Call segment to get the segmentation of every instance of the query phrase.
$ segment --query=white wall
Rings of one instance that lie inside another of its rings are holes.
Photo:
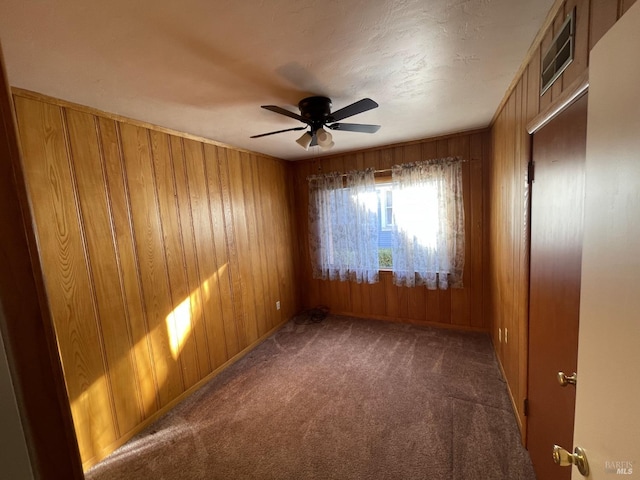
[[[24,434],[21,423],[10,373],[2,334],[0,329],[0,480],[29,480],[34,478],[32,472]],[[0,323],[4,323],[5,319],[0,304]]]

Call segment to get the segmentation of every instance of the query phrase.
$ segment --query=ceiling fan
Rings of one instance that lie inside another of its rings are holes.
[[[331,134],[325,129],[366,133],[375,133],[380,129],[380,125],[345,123],[337,123],[341,120],[378,107],[377,103],[369,98],[365,98],[331,113],[332,102],[330,98],[322,96],[312,96],[302,99],[298,104],[300,114],[288,110],[274,105],[263,105],[262,108],[293,118],[302,122],[307,125],[252,136],[249,138],[257,138],[290,131],[310,129],[295,141],[306,150],[311,146],[319,145],[324,150],[328,150],[334,146]]]

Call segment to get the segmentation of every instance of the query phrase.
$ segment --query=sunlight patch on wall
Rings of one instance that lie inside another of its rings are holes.
[[[175,307],[173,311],[168,314],[165,320],[169,339],[171,352],[174,359],[177,360],[183,348],[193,329],[195,321],[199,319],[202,315],[204,306],[211,297],[214,287],[217,283],[219,277],[225,273],[228,263],[225,263],[199,286],[195,289]]]

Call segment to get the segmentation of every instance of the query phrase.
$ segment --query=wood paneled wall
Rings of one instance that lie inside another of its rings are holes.
[[[29,207],[14,116],[14,110],[0,46],[0,254],[3,263],[0,272],[0,343],[1,356],[5,354],[10,373],[8,380],[13,383],[15,398],[0,386],[0,408],[8,409],[0,414],[0,443],[4,451],[0,455],[0,476],[7,478],[65,479],[76,480],[83,478],[81,463],[60,361],[50,311],[45,297],[41,266],[37,258],[35,233]],[[6,419],[15,409],[16,402],[20,415],[21,428],[18,433]],[[19,455],[26,439],[28,454],[25,465]],[[17,434],[23,438],[13,438]]]
[[[480,330],[488,329],[488,323],[484,313],[484,269],[487,254],[485,220],[485,174],[490,144],[488,131],[477,131],[347,154],[294,162],[295,213],[298,230],[298,245],[300,249],[299,282],[304,287],[301,293],[301,302],[304,307],[326,305],[335,313],[387,320],[441,325]],[[316,280],[312,278],[308,244],[308,176],[320,172],[344,172],[372,167],[378,170],[390,169],[392,165],[449,156],[460,156],[470,161],[463,164],[463,180],[465,212],[466,244],[464,278],[464,289],[429,290],[424,287],[409,288],[394,286],[391,272],[381,271],[380,282],[371,285],[348,282]]]
[[[298,312],[294,262],[291,174],[289,165],[283,161],[177,135],[15,89],[14,100],[24,158],[24,169],[36,226],[41,260],[82,460],[85,468],[97,462],[225,365]]]
[[[492,323],[492,338],[506,377],[523,436],[527,433],[524,413],[524,401],[527,395],[527,386],[529,270],[529,223],[530,193],[527,176],[527,166],[531,156],[531,138],[526,129],[528,122],[548,111],[587,74],[589,51],[635,0],[567,0],[556,4],[550,13],[547,25],[532,48],[510,90],[495,115],[491,130],[492,156],[488,172],[489,184],[489,235],[490,261],[488,265],[490,284],[487,294],[488,315]],[[574,60],[543,97],[539,95],[541,55],[552,40],[566,17],[576,7],[576,31]]]

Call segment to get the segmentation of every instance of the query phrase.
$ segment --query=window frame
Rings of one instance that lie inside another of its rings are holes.
[[[389,172],[377,173],[375,175],[376,191],[380,191],[378,189],[379,186],[388,186],[388,191],[392,191],[392,177],[390,171]],[[392,221],[386,228],[382,222],[387,212],[383,212],[383,206],[384,205],[380,204],[381,215],[380,224],[380,230],[385,232],[389,232],[393,229],[393,225]],[[379,266],[379,272],[393,272],[393,266],[385,267]]]

